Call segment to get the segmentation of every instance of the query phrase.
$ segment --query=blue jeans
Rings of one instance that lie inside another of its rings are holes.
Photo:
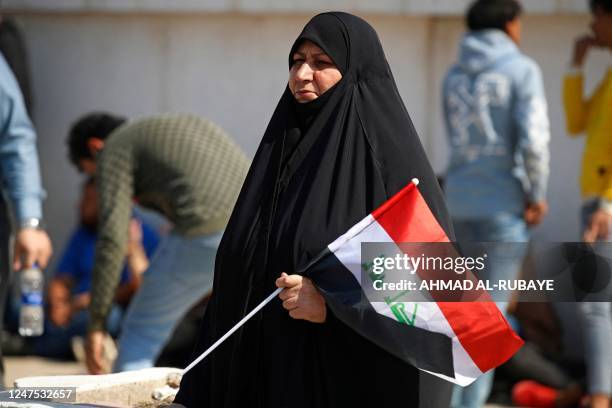
[[[612,394],[612,311],[610,302],[582,302],[577,304],[578,308],[578,316],[582,331],[584,342],[585,360],[587,371],[587,386],[589,394]],[[587,226],[593,213],[598,209],[598,203],[595,199],[584,204],[581,210],[583,231]],[[608,285],[606,296],[612,300],[611,285]],[[607,258],[612,255],[606,253]],[[607,242],[611,241],[609,236]]]
[[[526,224],[522,216],[506,213],[502,213],[493,217],[478,219],[454,219],[453,223],[457,242],[511,242],[519,243],[529,241],[529,235]],[[487,248],[488,262],[490,266],[489,274],[486,278],[495,281],[502,279],[511,279],[516,277],[520,269],[526,251],[526,245],[508,245],[499,247],[493,246]],[[451,408],[480,408],[485,404],[491,390],[493,380],[494,370],[490,370],[482,375],[475,381],[467,387],[455,386],[453,392],[451,403]],[[495,300],[501,311],[505,312],[508,299],[497,296]]]
[[[175,327],[190,308],[212,289],[215,256],[223,231],[216,233],[189,238],[171,234],[163,239],[151,261],[148,270],[144,273],[141,287],[131,302],[126,314],[119,339],[118,356],[112,371],[118,372],[152,367],[161,350],[171,335]]]

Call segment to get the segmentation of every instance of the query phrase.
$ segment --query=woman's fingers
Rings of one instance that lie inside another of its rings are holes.
[[[298,298],[297,296],[293,296],[283,301],[282,305],[285,309],[290,311],[298,307]]]
[[[287,288],[295,286],[300,285],[303,279],[301,275],[287,275],[287,274],[283,272],[279,278],[277,279],[275,283],[277,287],[282,287]]]
[[[276,280],[276,286],[280,288],[285,288],[279,293],[279,297],[283,302],[283,307],[288,310],[295,308],[297,303],[298,295],[302,287],[302,277],[299,275],[289,275],[283,272],[280,277]],[[285,306],[286,304],[290,305],[289,307]]]
[[[282,301],[283,308],[288,311],[289,316],[294,319],[298,319],[310,321],[316,323],[323,323],[326,319],[326,310],[325,301],[322,296],[317,290],[310,279],[304,278],[300,275],[289,275],[283,272],[280,277],[276,280],[276,286],[284,289],[279,293],[279,297]]]
[[[289,310],[289,316],[294,319],[304,319],[304,316],[302,312],[298,307],[297,309],[295,309]]]
[[[301,285],[299,286],[295,286],[290,288],[286,288],[282,291],[279,294],[279,298],[284,301],[285,300],[289,299],[290,297],[297,296],[300,291],[302,287]]]

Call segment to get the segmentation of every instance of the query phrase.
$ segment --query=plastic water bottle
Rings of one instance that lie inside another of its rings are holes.
[[[44,277],[43,272],[35,266],[30,268],[22,270],[20,278],[21,302],[19,324],[19,332],[21,336],[38,336],[42,335],[44,328],[43,294],[44,284]]]

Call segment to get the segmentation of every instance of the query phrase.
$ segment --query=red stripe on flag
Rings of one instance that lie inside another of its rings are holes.
[[[428,206],[422,197],[415,184],[411,182],[372,213],[372,215],[387,232],[392,239],[397,243],[406,242],[449,242],[448,237],[431,212]]]
[[[483,372],[498,366],[507,360],[522,346],[523,342],[510,327],[496,306],[494,302],[436,302],[460,342],[478,368]],[[409,242],[449,242],[449,238],[434,216],[415,184],[411,182],[371,214],[396,243]]]

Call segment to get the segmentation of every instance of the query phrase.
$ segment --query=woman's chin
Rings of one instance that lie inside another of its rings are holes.
[[[304,95],[296,95],[295,98],[296,99],[298,103],[307,103],[312,101],[318,98],[319,97],[315,94],[309,94],[311,93]]]

